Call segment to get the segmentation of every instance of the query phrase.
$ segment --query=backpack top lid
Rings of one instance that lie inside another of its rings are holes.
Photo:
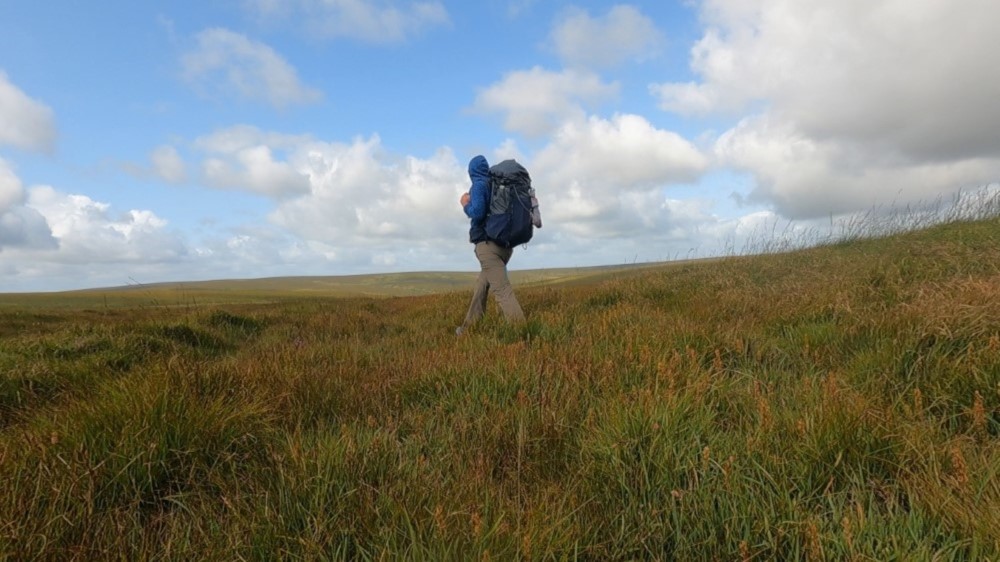
[[[491,175],[495,177],[503,183],[513,186],[516,190],[521,191],[531,188],[531,180],[528,171],[520,164],[512,159],[508,159],[501,162],[490,168]]]

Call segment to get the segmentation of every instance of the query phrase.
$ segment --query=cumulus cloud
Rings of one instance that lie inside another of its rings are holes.
[[[318,101],[323,96],[319,91],[302,83],[294,67],[270,47],[227,29],[216,28],[205,30],[198,34],[196,47],[182,56],[181,65],[184,79],[206,95],[234,97],[267,103],[279,109],[296,104],[306,104]]]
[[[324,38],[334,38],[343,37],[371,43],[398,43],[409,39],[430,28],[450,24],[450,18],[443,4],[438,1],[403,2],[395,0],[293,0],[289,2],[278,2],[274,0],[247,0],[246,5],[252,12],[264,17],[284,16],[300,18],[305,28],[315,35]]]
[[[809,138],[790,123],[761,116],[744,120],[736,127],[722,135],[716,144],[715,150],[719,164],[755,173],[757,184],[749,200],[770,203],[785,216],[799,218],[828,216],[881,206],[933,200],[948,193],[984,185],[996,178],[1000,165],[999,158],[969,158],[948,162],[929,161],[919,162],[880,157],[860,149],[856,144]]]
[[[314,140],[308,135],[295,135],[263,131],[252,125],[238,125],[215,131],[197,138],[194,144],[196,148],[209,152],[232,153],[243,149],[261,145],[265,145],[274,150],[284,151],[296,148]]]
[[[442,148],[428,158],[394,155],[383,149],[381,139],[376,135],[347,142],[327,142],[309,136],[276,134],[242,126],[221,130],[196,140],[193,145],[207,154],[204,164],[204,180],[211,185],[269,196],[276,201],[270,221],[307,242],[324,245],[340,259],[351,249],[368,248],[375,252],[390,248],[398,252],[401,242],[424,245],[438,244],[447,238],[462,240],[463,221],[456,200],[469,186],[465,163],[459,163],[450,149]]]
[[[525,13],[529,12],[539,0],[510,0],[507,4],[507,12],[509,17],[514,18],[518,17]]]
[[[19,206],[0,212],[0,251],[12,248],[42,250],[50,250],[57,246],[57,240],[52,236],[45,218],[35,210],[24,206]]]
[[[269,170],[280,170],[299,179],[283,190],[265,193],[274,196],[276,205],[269,217],[272,223],[307,241],[336,248],[340,260],[346,249],[363,249],[385,261],[403,248],[427,248],[464,241],[467,224],[456,203],[459,194],[468,189],[467,164],[446,147],[427,157],[397,156],[384,149],[378,135],[345,142],[325,142],[307,136],[279,135],[244,126],[216,132],[195,142],[195,146],[240,156],[255,154],[269,165],[259,169],[240,163],[239,172],[243,188],[257,193],[281,181],[267,181]],[[662,190],[672,185],[694,181],[708,168],[708,158],[678,134],[659,129],[638,115],[617,115],[610,119],[592,118],[566,121],[544,148],[532,157],[525,157],[510,140],[490,153],[494,162],[514,156],[527,164],[543,198],[557,203],[546,210],[549,218],[575,234],[592,238],[627,233],[639,234],[673,229],[668,224],[678,209],[666,205]],[[236,173],[236,165],[226,171]]]
[[[557,53],[564,63],[572,67],[602,68],[615,66],[631,58],[647,58],[656,53],[663,41],[663,36],[652,20],[631,5],[614,5],[604,17],[593,18],[587,11],[575,8],[568,11],[554,29],[550,39]]]
[[[281,198],[307,192],[309,188],[309,180],[306,175],[276,155],[297,147],[308,141],[307,137],[297,137],[264,133],[253,127],[241,126],[219,131],[196,140],[194,146],[208,154],[202,165],[202,179],[207,185],[218,188],[243,190],[274,198]]]
[[[741,216],[724,217],[713,212],[715,204],[709,199],[677,199],[656,191],[625,193],[614,208],[608,209],[601,221],[592,223],[582,220],[561,220],[557,230],[542,230],[526,251],[519,252],[513,264],[518,269],[564,267],[653,262],[710,257],[736,253],[759,252],[785,244],[794,244],[814,234],[816,223],[792,223],[771,211],[756,211]],[[559,205],[563,205],[563,197],[558,195]]]
[[[281,197],[308,190],[308,179],[285,162],[277,161],[267,146],[256,146],[243,149],[225,158],[208,158],[203,165],[204,180],[212,187],[244,189],[270,197]]]
[[[692,69],[703,78],[700,83],[670,84],[656,88],[665,108],[677,111],[739,109],[756,100],[767,101],[775,113],[796,124],[807,135],[818,138],[849,138],[891,144],[906,155],[918,158],[950,158],[956,155],[994,154],[1000,146],[1000,139],[994,132],[1000,119],[1000,107],[994,102],[1000,95],[1000,68],[982,55],[996,49],[995,29],[1000,23],[1000,5],[988,0],[974,0],[957,6],[944,2],[888,2],[875,7],[865,2],[840,2],[834,6],[820,0],[789,3],[776,0],[765,0],[755,11],[730,0],[715,0],[704,3],[703,14],[712,25],[692,51]]]
[[[465,170],[449,149],[442,149],[427,159],[412,157],[397,158],[385,153],[377,136],[366,139],[357,139],[350,143],[313,143],[294,156],[295,163],[310,177],[310,193],[280,204],[271,215],[273,221],[306,239],[340,247],[351,247],[357,245],[390,247],[396,249],[437,244],[461,231],[463,221],[455,219],[462,214],[456,202],[469,183]]]
[[[21,182],[6,161],[0,158],[0,253],[5,249],[18,248],[45,249],[54,247],[56,243],[45,219],[35,210],[25,205],[27,197]]]
[[[119,214],[112,214],[110,206],[83,195],[66,193],[49,186],[35,186],[25,189],[6,163],[0,158],[0,250],[12,275],[0,285],[0,290],[45,290],[64,283],[78,287],[82,280],[89,283],[108,278],[114,265],[143,269],[166,263],[177,263],[186,253],[185,246],[178,236],[169,230],[166,221],[147,210],[132,210]],[[128,276],[123,273],[116,279],[122,283]]]
[[[22,149],[49,152],[55,147],[56,131],[54,113],[48,106],[30,97],[10,81],[6,73],[0,70],[0,144],[5,144]]]
[[[941,2],[844,2],[763,0],[752,5],[730,0],[710,0],[702,4],[702,17],[709,27],[692,50],[691,66],[701,81],[652,85],[664,109],[680,112],[740,111],[763,106],[763,113],[746,119],[720,139],[718,150],[723,161],[744,167],[757,176],[760,185],[754,195],[777,204],[782,211],[800,217],[857,208],[892,199],[908,201],[996,180],[1000,119],[1000,69],[983,54],[995,51],[1000,5],[988,0],[974,0],[960,4]]]
[[[510,72],[499,82],[479,92],[472,109],[486,113],[504,113],[504,126],[507,130],[537,137],[551,132],[566,120],[579,119],[585,116],[584,105],[592,106],[616,96],[619,91],[619,84],[603,82],[598,75],[591,72],[571,69],[555,72],[536,67],[530,70]]]
[[[177,149],[169,145],[161,145],[150,151],[147,162],[142,163],[128,162],[122,162],[119,167],[127,173],[137,178],[145,180],[154,179],[173,184],[183,183],[188,180],[187,165]]]
[[[171,229],[167,221],[150,210],[136,209],[116,212],[110,205],[83,195],[68,193],[49,186],[39,186],[11,189],[10,176],[0,160],[0,192],[5,195],[5,207],[0,208],[0,291],[44,291],[158,282],[287,275],[291,271],[304,275],[330,274],[328,264],[333,252],[322,244],[296,239],[285,230],[269,225],[204,231],[202,239],[194,241]],[[361,251],[352,257],[362,258]]]
[[[608,119],[593,116],[583,121],[568,121],[554,134],[552,142],[537,155],[534,164],[549,171],[549,178],[561,185],[583,183],[589,188],[619,190],[645,189],[652,186],[681,183],[693,181],[707,168],[708,160],[694,145],[676,133],[656,128],[642,116],[630,114],[620,114]]]
[[[269,216],[270,222],[343,264],[367,260],[366,264],[423,269],[441,254],[441,247],[459,248],[466,240],[467,221],[455,201],[469,186],[466,159],[459,160],[451,150],[443,147],[428,157],[398,156],[384,149],[378,135],[345,142],[325,142],[310,137],[268,133],[244,126],[216,132],[195,142],[198,147],[242,155],[247,149],[266,151],[269,162],[304,179],[305,185],[283,191]],[[708,158],[678,134],[659,129],[638,115],[617,115],[610,119],[592,118],[566,121],[539,153],[525,157],[511,140],[490,152],[493,163],[512,156],[527,164],[544,203],[547,219],[562,233],[589,240],[619,236],[682,238],[682,228],[704,212],[667,199],[663,191],[673,185],[695,181],[708,167]],[[541,231],[537,241],[542,245],[552,229]]]
[[[0,157],[0,211],[4,211],[9,209],[16,205],[22,204],[24,200],[24,193],[22,184],[20,180],[5,160]]]
[[[152,166],[152,171],[154,175],[170,183],[180,183],[185,181],[187,176],[185,163],[176,148],[167,145],[163,145],[154,149],[150,155],[150,159]]]
[[[624,231],[659,229],[663,225],[649,215],[647,211],[663,210],[661,190],[667,186],[695,181],[708,168],[708,158],[692,144],[676,133],[656,128],[640,115],[615,115],[611,120],[594,117],[584,120],[566,122],[553,136],[552,141],[537,154],[532,162],[533,182],[560,202],[552,208],[550,217],[574,226],[578,235],[620,236]]]
[[[156,262],[174,260],[185,253],[184,246],[175,235],[166,229],[167,223],[149,210],[130,210],[114,217],[110,212],[110,205],[96,201],[84,195],[70,194],[59,191],[49,186],[34,186],[28,192],[27,205],[42,215],[50,226],[52,235],[59,241],[59,255],[49,258],[64,263]]]

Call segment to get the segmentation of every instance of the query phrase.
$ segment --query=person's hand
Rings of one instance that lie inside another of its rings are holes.
[[[460,203],[463,208],[468,205],[471,199],[470,193],[466,192],[461,196]]]

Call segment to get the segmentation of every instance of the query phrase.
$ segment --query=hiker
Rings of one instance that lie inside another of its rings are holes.
[[[508,277],[506,266],[512,256],[513,248],[511,244],[503,245],[487,237],[486,226],[491,204],[491,171],[485,156],[478,155],[469,162],[469,175],[472,184],[470,190],[461,196],[460,202],[466,215],[471,219],[470,242],[475,244],[475,253],[481,265],[481,269],[464,323],[456,329],[456,335],[460,335],[484,315],[487,303],[488,291],[492,289],[495,297],[507,321],[517,323],[524,321],[524,314],[516,298]]]

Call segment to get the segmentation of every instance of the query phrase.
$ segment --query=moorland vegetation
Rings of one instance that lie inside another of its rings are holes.
[[[0,306],[0,558],[11,560],[292,560],[353,559],[512,560],[1000,560],[1000,218],[989,210],[915,228],[861,231],[809,248],[643,269],[592,282],[519,288],[529,323],[514,328],[489,320],[459,339],[452,334],[468,298],[462,293],[384,299],[293,297],[208,305],[154,302],[125,307]]]

